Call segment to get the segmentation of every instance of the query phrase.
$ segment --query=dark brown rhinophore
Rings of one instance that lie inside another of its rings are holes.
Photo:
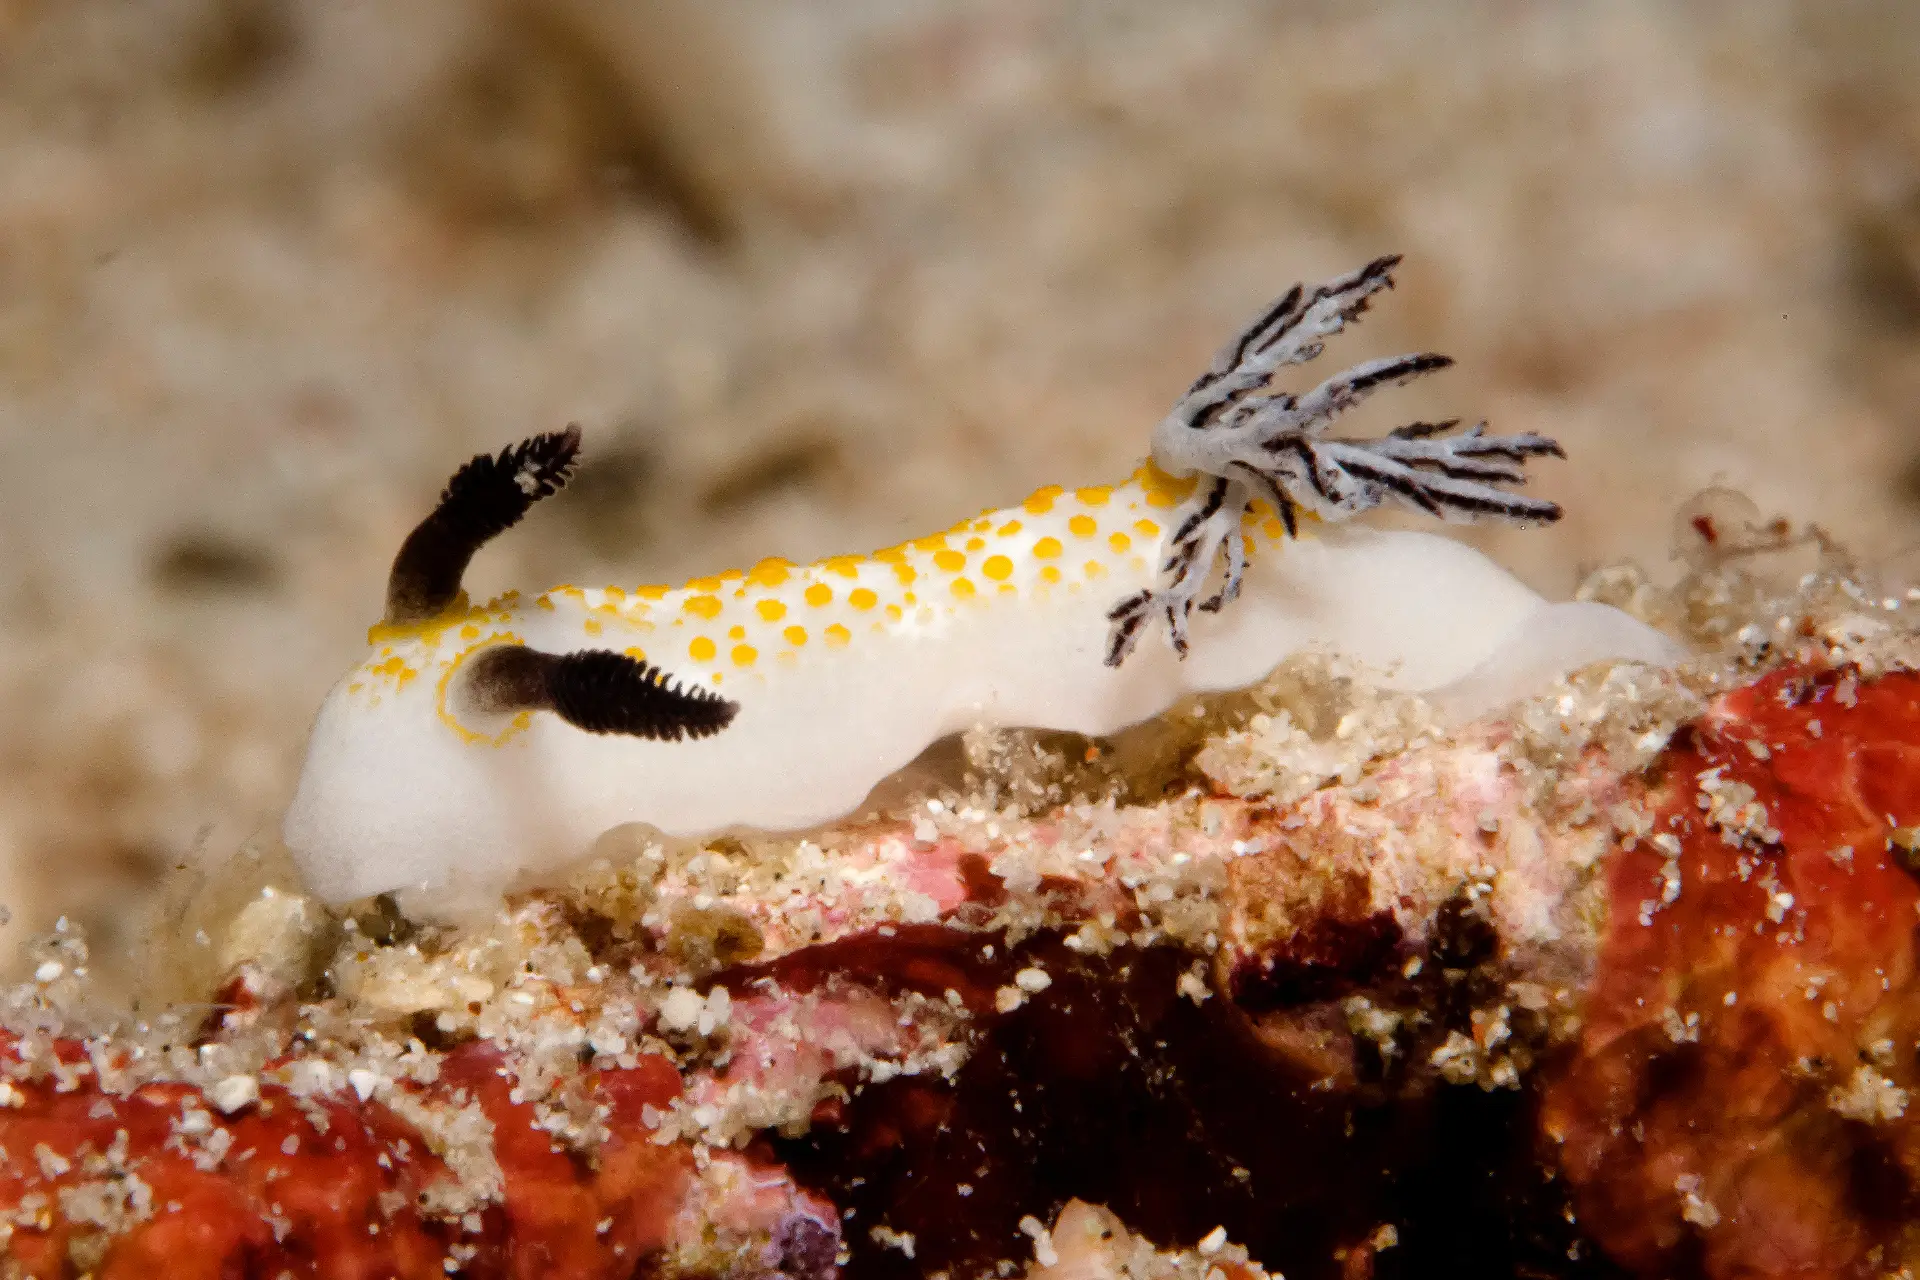
[[[558,656],[512,643],[485,648],[471,659],[467,678],[470,695],[478,709],[495,713],[542,709],[587,732],[623,734],[661,742],[710,737],[731,724],[739,706],[703,686],[672,684],[665,672],[627,654],[606,650],[585,650]]]
[[[537,501],[558,491],[567,481],[582,439],[577,423],[559,432],[542,433],[498,453],[477,455],[451,477],[435,509],[408,535],[395,559],[389,578],[385,622],[392,625],[422,622],[439,615],[458,600],[465,569],[481,546],[517,523]]]

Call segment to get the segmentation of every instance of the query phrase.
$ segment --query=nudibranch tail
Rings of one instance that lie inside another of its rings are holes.
[[[567,481],[581,442],[581,430],[576,423],[559,432],[543,433],[493,455],[483,453],[474,457],[451,478],[434,510],[408,535],[395,559],[389,577],[385,622],[393,626],[421,622],[440,615],[458,600],[465,571],[473,556],[484,544],[516,524],[537,501],[558,491]]]
[[[1402,506],[1449,522],[1488,518],[1524,523],[1551,522],[1562,514],[1558,505],[1498,487],[1524,484],[1526,459],[1564,455],[1556,441],[1534,434],[1487,436],[1483,423],[1451,435],[1459,421],[1408,424],[1378,439],[1325,438],[1322,434],[1335,418],[1373,394],[1451,366],[1449,356],[1419,352],[1363,362],[1298,395],[1270,388],[1279,369],[1315,359],[1325,340],[1364,313],[1373,294],[1392,286],[1393,254],[1309,291],[1298,283],[1230,342],[1154,431],[1153,461],[1170,475],[1204,479],[1176,513],[1158,585],[1121,599],[1110,612],[1106,664],[1123,664],[1148,621],[1164,617],[1170,647],[1185,657],[1191,611],[1217,612],[1238,597],[1249,557],[1242,517],[1256,499],[1271,503],[1289,536],[1297,535],[1299,510],[1332,522],[1385,505]],[[1199,596],[1217,559],[1225,559],[1222,587],[1204,602]]]
[[[728,726],[740,708],[704,686],[671,684],[663,671],[629,655],[607,650],[583,650],[559,656],[516,644],[492,645],[470,660],[466,691],[476,711],[502,714],[546,710],[585,732],[621,734],[660,742],[710,737]]]

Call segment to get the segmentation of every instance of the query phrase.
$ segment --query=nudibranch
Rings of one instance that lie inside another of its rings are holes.
[[[1280,369],[1310,360],[1391,281],[1391,256],[1312,290],[1297,285],[1229,344],[1154,431],[1151,458],[1119,485],[1040,490],[1018,504],[892,548],[800,566],[776,559],[671,587],[564,588],[470,605],[459,584],[473,553],[565,482],[581,440],[577,429],[541,436],[463,467],[394,560],[385,618],[369,632],[370,652],[325,699],[283,830],[314,890],[335,901],[408,888],[489,892],[579,858],[601,831],[635,821],[674,835],[811,827],[853,811],[877,783],[944,735],[984,723],[1104,734],[1154,716],[1188,693],[1245,687],[1297,651],[1332,650],[1373,668],[1383,686],[1475,698],[1516,693],[1512,672],[1540,679],[1607,657],[1670,663],[1679,653],[1671,641],[1604,605],[1548,603],[1475,550],[1435,534],[1355,528],[1346,518],[1391,504],[1450,520],[1554,521],[1557,505],[1515,493],[1528,459],[1561,451],[1538,434],[1496,436],[1452,422],[1404,426],[1379,439],[1328,438],[1331,420],[1371,393],[1446,367],[1446,357],[1420,354],[1368,361],[1297,395],[1271,386]],[[1149,628],[1164,628],[1168,644],[1139,645]]]

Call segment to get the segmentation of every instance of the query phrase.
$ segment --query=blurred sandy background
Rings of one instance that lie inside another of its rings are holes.
[[[1559,436],[1573,460],[1539,469],[1570,518],[1553,532],[1494,536],[1495,550],[1544,590],[1567,593],[1583,567],[1624,555],[1660,562],[1678,504],[1713,480],[1875,549],[1920,541],[1920,7],[1905,3],[1519,4],[877,0],[751,5],[700,0],[141,0],[0,0],[0,900],[13,908],[0,948],[64,910],[91,927],[109,964],[161,870],[269,829],[295,770],[308,715],[378,614],[387,560],[452,468],[472,452],[579,419],[590,457],[578,487],[481,559],[472,587],[671,579],[777,554],[796,559],[883,544],[1020,496],[1037,484],[1123,475],[1156,419],[1222,339],[1275,292],[1399,249],[1402,285],[1330,359],[1434,347],[1460,359],[1455,372],[1372,405],[1357,429],[1452,413]]]

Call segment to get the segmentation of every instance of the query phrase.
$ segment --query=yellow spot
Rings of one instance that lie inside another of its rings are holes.
[[[897,578],[902,585],[909,585],[917,579],[917,572],[912,566],[903,563],[893,565],[893,570]]]
[[[864,587],[858,587],[849,593],[848,602],[853,608],[860,610],[871,609],[877,602],[877,595],[871,590]]]
[[[741,644],[733,648],[731,656],[736,666],[745,667],[753,665],[757,658],[757,652],[752,646]]]
[[[997,536],[1006,537],[1019,533],[1024,526],[1018,519],[1008,521],[995,530]]]
[[[833,600],[833,592],[831,587],[820,583],[816,583],[809,586],[804,593],[804,599],[808,605],[816,607],[824,606]]]
[[[863,558],[856,556],[836,556],[821,562],[820,567],[827,571],[835,573],[847,578],[855,578]]]
[[[962,577],[955,580],[951,585],[950,589],[953,595],[962,599],[974,597],[976,590],[974,585],[968,578]]]
[[[999,581],[1003,581],[1010,577],[1013,569],[1011,560],[1003,555],[995,555],[987,558],[982,565],[982,572],[989,578]]]
[[[729,569],[722,572],[719,577],[722,582],[735,581],[743,579],[744,575],[743,571],[738,569]]]
[[[909,544],[914,549],[922,551],[936,552],[946,548],[946,536],[944,533],[931,535],[915,539]]]
[[[1075,496],[1082,504],[1090,506],[1098,506],[1105,505],[1111,497],[1111,488],[1107,486],[1099,486],[1076,489]]]
[[[1068,526],[1071,533],[1079,537],[1091,537],[1097,532],[1098,526],[1096,521],[1091,517],[1084,514],[1078,514],[1069,519]]]
[[[1032,553],[1036,558],[1047,559],[1058,557],[1062,552],[1062,545],[1059,540],[1051,536],[1046,536],[1037,540],[1032,549]]]
[[[478,639],[481,634],[480,628],[472,624],[467,624],[460,630],[460,636],[462,640],[470,642]]]
[[[616,586],[609,586],[604,589],[604,593],[608,600],[617,602],[624,600],[625,596],[624,590]]]
[[[1262,532],[1270,539],[1280,539],[1286,533],[1284,524],[1277,518],[1270,517],[1262,524]]]
[[[1108,541],[1111,548],[1116,552],[1125,552],[1130,546],[1131,540],[1126,533],[1117,531],[1109,535]]]
[[[981,550],[985,545],[984,539],[977,537],[970,537],[965,545],[966,550],[970,552]]]
[[[670,588],[663,585],[645,585],[634,588],[634,595],[639,598],[649,600],[659,600],[669,593]]]
[[[965,568],[966,562],[966,556],[960,552],[944,549],[935,553],[934,562],[939,569],[948,572],[957,572]]]
[[[540,596],[535,601],[537,607],[550,611],[554,610],[556,607],[552,600],[545,595]]]
[[[688,650],[689,655],[693,660],[703,662],[712,660],[716,652],[716,646],[713,640],[704,636],[694,638],[690,643]]]
[[[745,630],[743,626],[739,625],[735,625],[729,629],[728,636],[730,639],[739,640],[744,638]]]
[[[1084,568],[1085,575],[1089,578],[1097,578],[1104,575],[1106,568],[1098,561],[1090,560],[1085,563]]]
[[[826,640],[830,646],[838,647],[846,644],[850,639],[850,633],[847,628],[837,622],[828,626],[825,630]]]
[[[791,625],[784,629],[783,635],[789,644],[797,648],[806,645],[808,638],[808,633],[804,627],[797,625]]]
[[[1136,470],[1132,478],[1145,492],[1147,505],[1159,509],[1171,508],[1189,496],[1198,485],[1198,476],[1175,480],[1150,460]]]
[[[718,615],[722,610],[723,604],[716,596],[709,594],[689,596],[684,602],[682,607],[685,612],[710,620]]]
[[[1160,534],[1160,526],[1154,521],[1147,519],[1142,519],[1135,522],[1134,527],[1135,531],[1145,538],[1152,538]]]
[[[637,646],[633,646],[623,650],[627,655],[639,661],[645,661],[647,656],[645,650]]]
[[[407,665],[404,659],[396,656],[368,669],[371,673],[393,679],[397,688],[402,688],[418,675],[418,671]]]
[[[1040,577],[1047,583],[1057,583],[1061,581],[1062,574],[1059,568],[1053,565],[1042,566]]]
[[[898,564],[906,559],[906,545],[902,544],[891,547],[880,549],[871,553],[869,559],[890,564]]]
[[[347,687],[349,693],[357,693],[362,691],[365,687],[363,682],[357,681],[351,681]]]
[[[1010,583],[1000,583],[997,589],[1000,594],[1007,595],[1017,594],[1018,588],[1014,585]]]
[[[708,592],[714,592],[720,589],[723,581],[720,577],[712,576],[706,576],[690,579],[685,585],[686,589],[695,591]]]
[[[888,604],[885,608],[885,612],[891,621],[899,621],[902,617],[902,610],[900,606],[895,604]]]
[[[603,626],[600,620],[596,618],[588,618],[583,621],[583,629],[587,635],[598,635],[602,633]]]
[[[786,605],[781,601],[773,599],[764,599],[756,603],[756,611],[762,620],[770,623],[780,620],[786,613]]]
[[[790,575],[791,563],[781,558],[773,557],[764,559],[756,564],[748,573],[748,580],[758,585],[768,587],[776,587],[785,583]]]
[[[1064,490],[1059,486],[1048,486],[1036,491],[1026,499],[1022,505],[1027,512],[1034,515],[1045,514],[1051,510],[1054,502]]]

